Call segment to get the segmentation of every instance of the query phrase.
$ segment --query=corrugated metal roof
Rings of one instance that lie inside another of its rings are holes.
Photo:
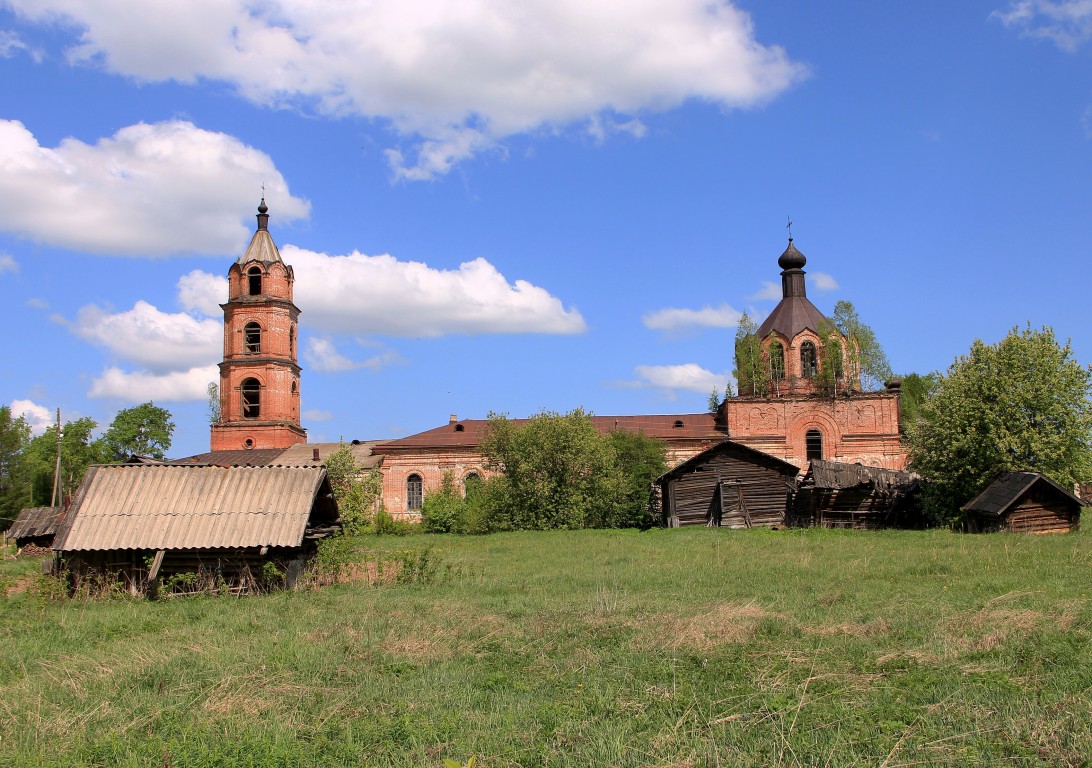
[[[65,512],[63,507],[45,507],[24,508],[4,535],[10,538],[14,539],[46,536],[55,533],[60,516]]]
[[[350,443],[302,443],[286,448],[225,450],[205,453],[173,460],[167,463],[179,465],[258,466],[278,465],[285,466],[316,466],[325,462],[332,453],[344,447],[349,448],[358,467],[370,469],[380,464],[383,457],[372,454],[372,447],[383,441],[354,441]],[[314,452],[317,448],[319,452],[319,461],[314,461]]]
[[[593,424],[600,433],[606,434],[617,430],[642,433],[647,436],[664,440],[693,440],[724,439],[728,433],[716,423],[714,415],[709,413],[694,414],[614,416],[590,416]],[[476,448],[484,437],[490,422],[481,418],[458,421],[397,440],[375,444],[371,450],[377,454],[403,450],[431,448]],[[527,423],[530,419],[512,419],[513,424],[520,425]]]
[[[1043,483],[1054,489],[1060,496],[1080,507],[1081,500],[1046,476],[1036,472],[1024,471],[1012,471],[999,476],[979,495],[962,507],[962,511],[976,512],[997,515],[1003,514],[1037,483]]]
[[[227,450],[208,452],[188,457],[172,460],[168,463],[176,465],[207,465],[232,466],[266,466],[274,464],[284,464],[278,460],[286,449],[279,448],[271,449],[249,449]]]
[[[326,484],[324,467],[239,467],[148,465],[92,466],[59,528],[54,548],[63,551],[134,549],[177,549],[300,545],[319,490]]]

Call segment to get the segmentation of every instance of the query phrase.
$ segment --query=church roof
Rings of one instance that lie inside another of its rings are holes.
[[[252,262],[261,262],[265,263],[282,262],[279,250],[268,231],[268,208],[263,197],[258,208],[258,226],[247,249],[237,262],[240,266]]]
[[[591,416],[591,421],[599,432],[605,434],[618,430],[643,433],[647,436],[664,440],[705,440],[726,438],[726,433],[716,422],[713,413],[694,414],[613,416]],[[452,421],[442,426],[400,439],[378,444],[373,447],[374,454],[406,450],[453,448],[476,448],[484,437],[490,422],[485,419],[469,419],[460,421]],[[511,421],[517,425],[526,423],[530,419],[515,419]]]
[[[790,340],[806,328],[818,333],[820,324],[827,319],[806,297],[798,296],[790,296],[782,299],[772,312],[761,325],[758,332],[759,338],[764,338],[769,335],[771,331],[775,331]]]

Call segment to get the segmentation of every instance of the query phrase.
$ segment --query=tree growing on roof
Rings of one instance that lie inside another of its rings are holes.
[[[734,349],[735,369],[733,373],[736,381],[736,387],[740,396],[764,396],[768,390],[769,373],[766,368],[761,342],[758,336],[758,327],[747,313],[743,313],[737,325]]]
[[[171,444],[172,435],[175,428],[170,412],[163,408],[156,406],[152,401],[137,406],[119,411],[102,439],[105,455],[108,461],[122,462],[131,455],[149,456],[158,459],[163,459]]]
[[[967,355],[956,359],[921,408],[919,420],[909,425],[911,467],[926,480],[924,503],[926,511],[936,522],[959,522],[959,508],[982,491],[987,484],[1002,471],[1023,470],[1039,471],[1067,489],[1092,475],[1092,370],[1075,361],[1069,343],[1059,345],[1051,328],[1013,328],[998,344],[988,345],[976,339]]]
[[[842,300],[835,304],[833,319],[833,325],[847,341],[845,351],[850,371],[859,370],[861,378],[861,389],[867,392],[881,389],[886,381],[891,378],[892,372],[888,359],[871,328],[861,320],[854,305],[850,301]]]

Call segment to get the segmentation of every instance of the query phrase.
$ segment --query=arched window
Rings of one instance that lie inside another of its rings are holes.
[[[296,355],[295,342],[295,325],[290,327],[289,343],[290,341],[290,355]]]
[[[407,478],[406,485],[406,509],[412,511],[416,511],[421,509],[423,501],[423,485],[421,476],[417,474],[412,474]]]
[[[262,334],[260,325],[256,322],[249,322],[244,327],[244,354],[256,354],[261,352],[261,336]]]
[[[260,267],[256,266],[252,266],[247,270],[248,284],[248,289],[249,295],[260,295],[262,292],[262,272]]]
[[[808,430],[805,437],[806,456],[807,460],[819,459],[823,459],[823,440],[821,432],[816,429]]]
[[[257,379],[249,378],[242,381],[240,388],[242,401],[242,414],[244,418],[258,418],[260,415],[260,392],[261,386]]]
[[[815,344],[811,340],[802,342],[800,349],[801,371],[802,376],[808,378],[815,377],[817,370],[817,357]]]
[[[480,494],[483,482],[481,475],[475,472],[470,472],[464,479],[464,489],[466,498],[471,499],[475,498]]]
[[[785,368],[784,347],[779,341],[773,341],[769,348],[769,356],[771,379],[778,380],[785,378]]]

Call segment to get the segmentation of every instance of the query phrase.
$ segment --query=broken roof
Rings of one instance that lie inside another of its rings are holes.
[[[54,549],[64,551],[139,549],[143,550],[273,546],[295,547],[301,544],[311,514],[318,501],[331,519],[336,518],[336,505],[331,498],[325,467],[241,467],[154,465],[91,466],[58,529]]]
[[[64,513],[64,507],[55,507],[44,506],[23,509],[4,535],[10,538],[14,539],[46,536],[55,533],[60,516]]]
[[[842,489],[863,486],[870,486],[883,490],[911,486],[918,478],[913,473],[863,465],[813,459],[803,482],[818,488],[831,489]]]

